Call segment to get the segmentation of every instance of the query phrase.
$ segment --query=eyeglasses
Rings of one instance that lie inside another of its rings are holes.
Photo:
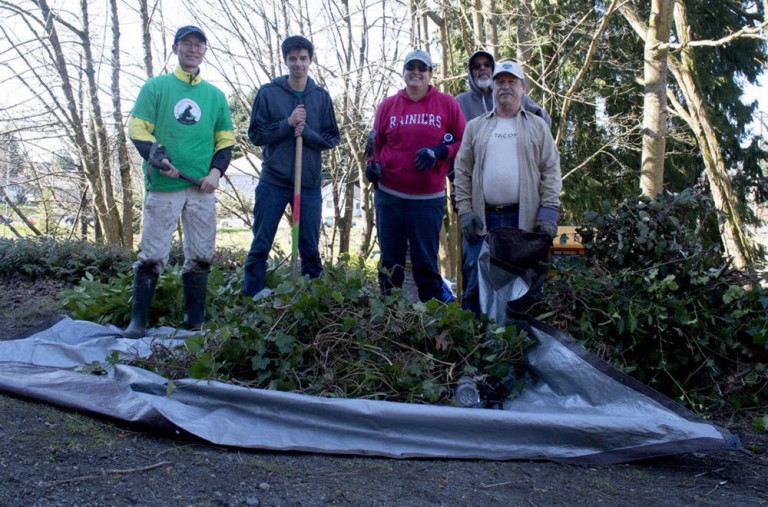
[[[494,64],[490,61],[482,61],[484,62],[474,63],[470,66],[472,70],[479,70],[484,67],[487,68],[492,68]]]
[[[202,49],[206,47],[206,43],[204,42],[182,41],[178,44],[182,47],[186,49],[194,48],[195,49]]]
[[[417,70],[420,72],[427,72],[431,69],[430,68],[429,66],[423,63],[421,63],[409,62],[409,63],[405,65],[405,70],[408,71],[412,71]]]

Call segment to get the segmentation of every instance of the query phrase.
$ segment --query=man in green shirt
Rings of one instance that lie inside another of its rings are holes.
[[[172,48],[180,63],[174,72],[151,79],[141,89],[129,122],[129,136],[144,160],[146,197],[143,215],[143,228],[138,259],[134,266],[133,304],[131,321],[124,336],[138,338],[145,335],[148,311],[158,278],[168,261],[173,233],[180,215],[184,233],[184,262],[182,273],[185,310],[185,328],[200,329],[204,319],[208,275],[215,247],[216,217],[214,192],[231,159],[231,150],[235,143],[232,123],[226,98],[223,92],[200,77],[200,66],[207,50],[207,37],[199,27],[185,25],[176,32]],[[199,186],[180,176],[198,179]]]

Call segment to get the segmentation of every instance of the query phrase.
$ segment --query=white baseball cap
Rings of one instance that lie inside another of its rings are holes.
[[[495,79],[495,77],[502,73],[508,73],[516,77],[522,81],[524,81],[524,74],[521,66],[517,63],[509,60],[504,61],[496,63],[493,74],[493,78]]]
[[[404,66],[410,62],[416,60],[425,63],[431,69],[433,66],[431,57],[429,53],[420,49],[415,49],[407,54],[404,61]]]

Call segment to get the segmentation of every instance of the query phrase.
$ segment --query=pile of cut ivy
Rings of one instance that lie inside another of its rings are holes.
[[[254,299],[240,296],[242,273],[214,270],[210,278],[208,305],[209,320],[203,333],[186,337],[181,345],[167,345],[174,342],[155,340],[151,356],[134,358],[127,361],[173,380],[181,378],[213,379],[243,385],[329,397],[374,399],[418,403],[449,403],[453,388],[462,376],[505,382],[511,397],[522,388],[524,359],[531,342],[524,330],[477,320],[456,303],[442,304],[434,300],[425,303],[408,301],[399,290],[388,296],[380,295],[374,270],[359,259],[346,257],[335,266],[327,266],[320,279],[290,279],[281,267],[271,270],[269,280],[274,289]],[[130,276],[121,276],[106,284],[89,278],[64,295],[64,304],[80,318],[102,322],[126,323],[130,306],[125,294],[130,290]],[[164,315],[164,321],[151,323],[177,324],[181,318],[178,268],[169,267],[160,282],[152,316]]]

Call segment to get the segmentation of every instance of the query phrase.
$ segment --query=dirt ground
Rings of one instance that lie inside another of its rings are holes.
[[[726,505],[731,506],[768,505],[768,435],[750,431],[751,420],[720,421],[726,427],[740,436],[743,450],[688,454],[612,466],[577,466],[551,462],[515,461],[500,462],[467,460],[410,460],[251,451],[213,446],[182,434],[159,434],[0,394],[0,506],[85,505],[277,505],[284,506],[319,505]],[[61,285],[50,282],[27,283],[7,279],[0,282],[0,338],[5,340],[62,311],[55,295]]]

